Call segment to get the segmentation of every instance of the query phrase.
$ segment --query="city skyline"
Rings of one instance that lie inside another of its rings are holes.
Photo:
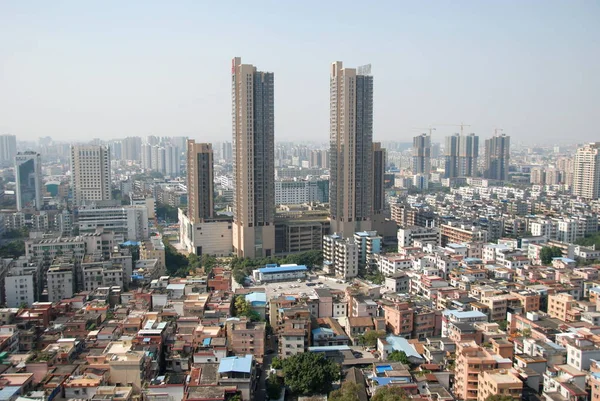
[[[464,121],[472,126],[468,129],[486,139],[496,127],[525,142],[594,141],[593,130],[585,129],[598,103],[597,53],[591,50],[600,30],[594,23],[599,15],[597,3],[583,2],[572,4],[546,3],[544,8],[519,3],[519,15],[514,15],[514,2],[500,5],[461,2],[463,14],[450,5],[383,4],[380,8],[366,11],[344,11],[339,20],[330,18],[337,10],[331,5],[322,6],[308,31],[290,16],[311,14],[312,5],[270,5],[271,17],[258,29],[251,24],[257,11],[243,4],[230,20],[222,19],[231,11],[227,5],[211,5],[210,10],[223,26],[208,21],[199,29],[194,18],[203,18],[204,6],[185,2],[167,9],[155,4],[140,7],[101,8],[68,2],[57,5],[30,6],[16,3],[0,5],[0,19],[10,36],[19,40],[7,42],[1,85],[0,107],[6,114],[0,121],[0,133],[17,135],[19,140],[33,140],[46,135],[63,140],[98,137],[104,139],[132,136],[179,135],[207,143],[231,135],[227,73],[231,54],[241,54],[277,74],[276,140],[324,140],[328,135],[327,64],[342,59],[352,66],[371,62],[378,81],[375,90],[374,140],[396,140],[408,142],[416,133],[414,128],[436,123],[455,124]],[[348,33],[352,46],[338,43],[332,30]],[[251,39],[242,52],[235,38],[243,31]],[[104,33],[105,17],[118,15],[109,25],[112,33]],[[350,29],[369,20],[380,22],[361,30]],[[436,143],[453,131],[435,132],[433,139]],[[189,47],[202,48],[202,55],[189,54]],[[291,54],[311,54],[309,58],[292,59]],[[160,24],[148,24],[164,15]],[[390,48],[398,49],[398,55],[389,53]],[[311,118],[299,118],[299,114],[309,114]]]

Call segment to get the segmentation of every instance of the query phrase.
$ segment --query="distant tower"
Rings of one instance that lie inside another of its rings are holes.
[[[274,183],[274,73],[258,71],[253,65],[241,64],[241,58],[237,57],[232,60],[232,72],[233,162],[234,200],[233,211],[233,243],[234,251],[238,256],[254,258],[271,256],[275,250],[275,235],[274,218],[275,206]]]
[[[417,174],[426,176],[427,177],[429,176],[431,169],[431,136],[427,134],[421,134],[413,138],[413,164],[412,166],[413,174],[417,175]]]
[[[375,215],[382,214],[385,208],[385,192],[384,188],[386,160],[386,151],[379,142],[374,142],[373,145],[373,197],[373,211]]]
[[[504,181],[508,181],[508,175],[510,155],[510,137],[504,134],[500,135],[497,135],[485,141],[485,163],[484,178]]]
[[[85,201],[104,200],[111,200],[111,174],[110,151],[108,147],[97,145],[75,145],[71,147],[71,176],[73,196],[73,201],[76,206],[82,205]]]
[[[578,148],[574,160],[574,170],[572,191],[573,195],[592,200],[600,198],[600,142],[586,144],[582,147]]]
[[[187,176],[188,198],[188,207],[189,217],[193,225],[213,217],[214,199],[213,164],[213,152],[212,145],[208,143],[197,143],[193,140],[187,140]]]
[[[458,160],[459,156],[459,143],[461,138],[458,133],[453,135],[445,137],[445,147],[444,151],[445,167],[444,178],[454,178],[459,176],[459,164]]]
[[[461,135],[459,140],[458,161],[458,175],[465,177],[475,177],[478,173],[477,164],[478,166],[479,146],[479,137],[473,133],[468,135]]]
[[[17,152],[16,139],[16,135],[0,135],[0,165],[5,167],[13,164],[15,156]]]
[[[35,152],[25,152],[23,153],[18,153],[15,158],[16,186],[16,197],[17,209],[20,211],[27,208],[34,208],[40,211],[43,205],[42,186],[41,155]]]

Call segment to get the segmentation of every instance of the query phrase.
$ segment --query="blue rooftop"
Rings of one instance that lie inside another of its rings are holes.
[[[253,292],[251,293],[250,293],[245,296],[245,300],[251,304],[253,306],[265,306],[267,301],[266,293],[262,292]]]
[[[424,359],[422,357],[415,349],[405,338],[397,336],[391,335],[386,338],[387,342],[391,345],[394,350],[402,351],[409,357]]]
[[[563,262],[563,263],[572,264],[570,263],[575,263],[577,262],[573,259],[561,257],[554,257],[551,259],[555,260],[559,260]]]
[[[234,372],[245,373],[251,373],[253,357],[252,355],[246,355],[242,357],[235,356],[222,358],[219,365],[218,373]]]
[[[12,399],[14,395],[18,394],[21,388],[20,386],[6,386],[1,389],[0,390],[0,401],[6,401]]]
[[[312,334],[314,335],[325,334],[335,334],[333,330],[329,328],[325,328],[322,327],[315,329],[312,330]]]
[[[210,338],[205,338],[203,341],[203,346],[207,347],[210,346],[212,338],[208,337]]]
[[[281,265],[283,266],[275,267],[271,267],[259,268],[258,271],[262,274],[272,274],[288,272],[300,271],[304,271],[308,270],[306,266],[304,265]]]

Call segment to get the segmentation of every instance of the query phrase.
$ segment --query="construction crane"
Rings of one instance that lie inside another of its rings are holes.
[[[460,134],[463,135],[464,131],[464,127],[470,127],[471,125],[466,124],[462,123],[460,124],[433,124],[436,126],[449,126],[460,127]]]
[[[429,136],[432,136],[432,131],[436,130],[436,128],[430,126],[430,127],[424,128],[420,128],[416,127],[411,129],[416,130],[422,131],[423,130],[428,130],[429,132]]]

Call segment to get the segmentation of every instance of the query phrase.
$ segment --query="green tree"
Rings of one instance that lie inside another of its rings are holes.
[[[169,242],[166,238],[163,238],[163,243],[165,246],[165,258],[166,268],[169,275],[177,277],[186,277],[190,271],[188,258],[184,255],[178,252]]]
[[[510,396],[504,395],[491,395],[487,397],[486,397],[485,401],[514,401],[514,398]]]
[[[361,338],[359,336],[359,340],[360,342],[362,337],[363,346],[364,345],[365,345],[369,347],[373,347],[376,346],[377,342],[378,339],[387,337],[386,336],[386,332],[382,330],[378,331],[374,330],[369,330],[362,335]]]
[[[407,356],[405,352],[403,351],[394,350],[393,352],[389,354],[387,360],[390,361],[395,362],[399,362],[405,364],[410,364],[410,361]]]
[[[279,358],[278,357],[274,357],[272,360],[271,364],[271,368],[276,370],[284,368],[283,367],[283,361]]]
[[[541,251],[540,252],[540,257],[542,264],[547,265],[551,264],[554,257],[560,257],[562,256],[562,252],[560,248],[553,246],[551,247],[543,247]]]
[[[294,355],[287,358],[283,361],[283,373],[285,385],[289,387],[292,392],[299,395],[326,394],[330,392],[333,382],[339,380],[340,376],[340,366],[326,358],[320,353],[307,352]]]
[[[251,303],[245,299],[244,295],[238,295],[234,302],[234,316],[242,317],[243,316],[247,317],[253,321],[259,321],[260,317],[259,313],[252,309]]]
[[[339,389],[333,391],[329,394],[328,401],[359,401],[360,399],[358,394],[362,391],[364,391],[361,386],[354,382],[345,381]]]
[[[281,396],[281,392],[284,383],[283,379],[275,374],[270,374],[267,379],[266,386],[266,392],[270,400],[277,400]]]
[[[409,401],[410,399],[406,394],[402,388],[395,386],[381,386],[377,388],[375,393],[371,399],[371,401]]]
[[[201,266],[203,267],[204,271],[206,274],[210,274],[215,266],[217,265],[217,260],[214,256],[204,254],[206,255],[202,255],[201,262]]]

